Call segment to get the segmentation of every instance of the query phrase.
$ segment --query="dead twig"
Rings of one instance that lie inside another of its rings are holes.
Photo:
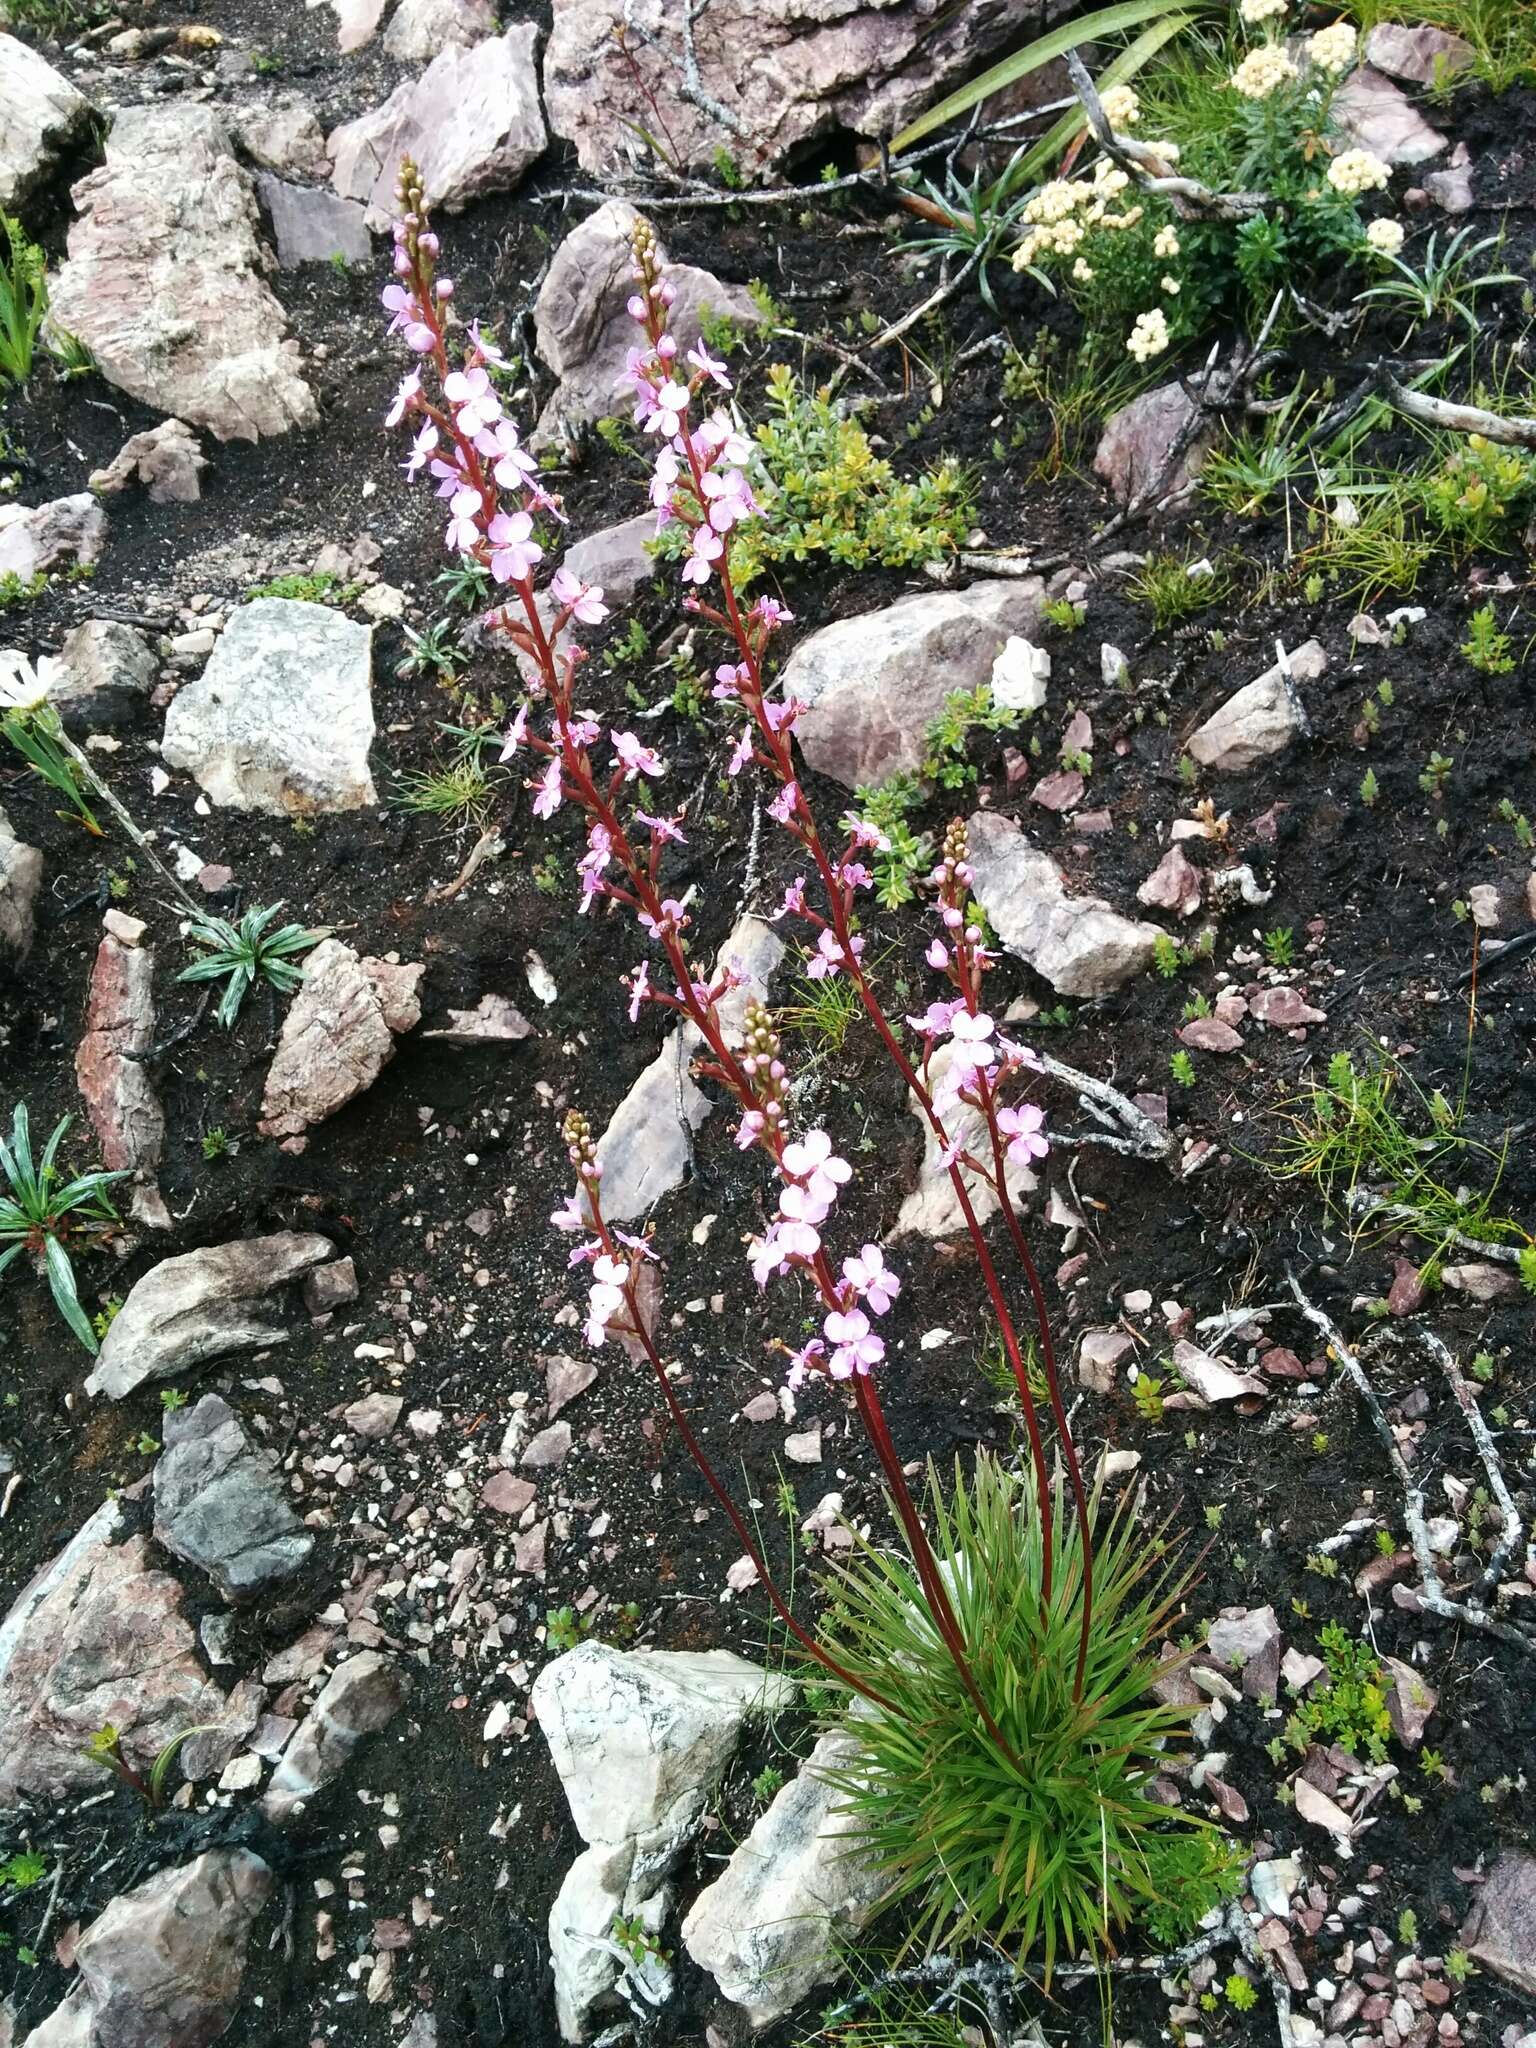
[[[452,899],[464,889],[483,863],[500,856],[505,850],[505,843],[499,828],[492,826],[482,832],[457,876],[449,883],[432,887],[425,892],[424,901],[430,904],[441,903]]]
[[[1500,415],[1474,405],[1457,403],[1411,389],[1401,382],[1393,365],[1383,363],[1371,366],[1382,391],[1396,409],[1410,419],[1435,427],[1468,435],[1478,435],[1493,442],[1536,449],[1536,418]]]
[[[1405,1522],[1422,1584],[1416,1596],[1424,1610],[1492,1636],[1536,1657],[1536,1639],[1491,1613],[1482,1604],[1449,1598],[1440,1577],[1439,1566],[1428,1537],[1422,1491],[1405,1460],[1385,1410],[1359,1358],[1350,1349],[1334,1322],[1306,1296],[1289,1267],[1286,1280],[1301,1312],[1325,1338],[1329,1351],[1350,1379],[1370,1417],[1403,1492]]]
[[[1171,1133],[1163,1129],[1116,1088],[1045,1054],[1034,1052],[1031,1063],[1041,1072],[1075,1091],[1085,1112],[1104,1129],[1071,1137],[1052,1134],[1053,1143],[1065,1146],[1090,1144],[1171,1165],[1177,1146]]]
[[[1276,203],[1271,195],[1261,192],[1217,193],[1200,181],[1172,173],[1156,145],[1138,141],[1113,131],[1091,78],[1076,49],[1066,54],[1069,75],[1091,130],[1100,147],[1131,176],[1144,192],[1166,198],[1179,218],[1241,221],[1263,212]]]

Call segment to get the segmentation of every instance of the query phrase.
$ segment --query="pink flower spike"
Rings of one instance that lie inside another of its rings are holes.
[[[728,763],[726,772],[729,777],[735,777],[753,759],[754,749],[752,727],[744,728],[736,743]]]
[[[858,1255],[846,1258],[843,1263],[843,1275],[876,1314],[884,1314],[900,1292],[900,1278],[885,1265],[882,1248],[875,1243],[866,1243]]]
[[[637,821],[648,829],[656,841],[687,844],[685,836],[679,827],[678,819],[684,814],[680,811],[675,818],[656,817],[637,810],[635,814]]]
[[[532,539],[532,519],[526,511],[497,512],[487,527],[487,537],[492,545],[490,567],[498,583],[526,582],[543,554],[542,547]]]
[[[432,352],[436,346],[437,338],[432,327],[421,321],[413,321],[404,328],[404,338],[408,347],[415,353],[424,355]]]
[[[655,750],[646,746],[631,732],[610,730],[610,737],[626,779],[630,780],[640,775],[659,779],[665,772],[665,766]]]
[[[551,593],[562,608],[569,608],[574,618],[583,624],[596,625],[608,616],[608,609],[602,601],[604,592],[601,587],[587,585],[563,565],[556,570],[550,586]]]

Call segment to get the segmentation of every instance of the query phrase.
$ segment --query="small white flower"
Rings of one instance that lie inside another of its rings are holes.
[[[1338,77],[1350,69],[1355,60],[1358,36],[1355,27],[1348,22],[1338,21],[1314,33],[1308,41],[1307,52],[1311,63],[1319,69]]]
[[[1179,280],[1171,275],[1165,274],[1160,281],[1162,290],[1170,296],[1177,296],[1181,288]]]
[[[1139,362],[1144,363],[1153,357],[1166,351],[1170,343],[1170,334],[1166,317],[1161,307],[1155,307],[1138,316],[1127,342],[1127,351]]]
[[[35,667],[18,649],[0,649],[0,711],[12,711],[26,714],[37,710],[47,703],[51,690],[63,672],[63,664],[53,657],[41,656]]]
[[[1328,181],[1336,190],[1347,195],[1357,195],[1369,190],[1385,188],[1390,178],[1390,167],[1382,160],[1367,150],[1355,149],[1343,153],[1332,160],[1328,172]]]
[[[1373,250],[1386,257],[1394,257],[1402,250],[1406,233],[1398,221],[1389,217],[1384,217],[1371,222],[1366,229],[1366,240]]]
[[[1241,95],[1255,101],[1266,99],[1279,88],[1298,77],[1297,68],[1279,44],[1265,43],[1249,53],[1231,76],[1230,85]]]
[[[1078,256],[1073,265],[1071,276],[1078,282],[1086,283],[1093,280],[1095,273],[1093,269],[1084,258]]]
[[[1241,0],[1239,11],[1242,20],[1249,25],[1257,25],[1269,19],[1283,16],[1287,9],[1287,0]]]
[[[1159,229],[1154,239],[1153,248],[1154,255],[1161,259],[1173,258],[1181,253],[1181,247],[1175,228],[1170,224]]]

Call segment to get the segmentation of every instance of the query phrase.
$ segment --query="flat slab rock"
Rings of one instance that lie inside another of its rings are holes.
[[[763,2028],[792,2010],[815,1986],[834,1980],[845,1968],[842,1945],[868,1922],[885,1887],[878,1869],[855,1847],[852,1816],[838,1811],[839,1795],[822,1773],[847,1765],[855,1753],[847,1738],[836,1732],[823,1735],[796,1777],[783,1788],[731,1857],[722,1875],[699,1895],[682,1925],[682,1942],[695,1963],[712,1974],[724,1996],[745,2009],[754,2027]]]
[[[969,856],[975,875],[975,893],[1006,951],[1025,961],[1061,994],[1088,997],[1108,995],[1150,968],[1162,927],[1123,916],[1100,898],[1069,894],[1064,876],[1050,857],[1030,844],[1016,823],[994,812],[979,812],[968,821]]]
[[[159,1871],[138,1886],[112,1900],[80,1938],[74,1954],[78,1977],[67,1998],[28,2038],[25,2048],[190,2048],[215,2041],[229,2026],[237,2010],[250,1930],[274,1890],[274,1875],[262,1857],[244,1847],[213,1848],[188,1864]]]
[[[549,438],[565,425],[606,417],[620,405],[614,389],[638,333],[626,309],[634,288],[630,236],[638,214],[626,201],[607,201],[567,235],[553,257],[535,304],[535,332],[539,355],[559,381],[540,418],[537,434]],[[688,264],[669,264],[668,281],[677,295],[669,311],[669,329],[685,351],[699,339],[705,308],[750,328],[762,323],[762,314],[745,288],[725,284],[707,271]]]
[[[288,1010],[265,1085],[259,1131],[265,1136],[291,1139],[324,1120],[371,1086],[395,1052],[395,1033],[412,1028],[421,1017],[417,986],[425,969],[419,965],[399,966],[359,955],[339,940],[327,939],[305,959],[303,981]]]
[[[1184,493],[1201,469],[1212,440],[1211,432],[1194,432],[1177,460],[1169,463],[1176,443],[1190,430],[1199,407],[1182,380],[1176,380],[1140,394],[1107,418],[1094,457],[1093,470],[1109,487],[1122,508],[1155,488],[1167,497]]]
[[[107,1721],[118,1729],[128,1759],[145,1769],[172,1736],[219,1715],[224,1697],[204,1676],[192,1628],[182,1614],[182,1590],[176,1580],[151,1566],[145,1535],[121,1541],[122,1509],[108,1500],[24,1589],[0,1626],[0,1810],[25,1796],[45,1803],[102,1787],[102,1770],[83,1754],[90,1736]]]
[[[329,191],[294,184],[264,170],[254,180],[261,204],[271,224],[280,265],[286,270],[339,258],[349,265],[371,263],[373,251],[363,206]]]
[[[1026,637],[1039,630],[1043,583],[1037,578],[983,580],[960,592],[921,593],[879,610],[824,626],[795,647],[781,674],[779,695],[799,699],[809,707],[797,723],[796,736],[808,765],[848,788],[884,782],[897,773],[920,769],[927,730],[951,692],[974,689],[991,681],[993,665],[1011,635]]]
[[[192,773],[214,805],[288,816],[357,809],[377,800],[367,761],[375,730],[372,701],[372,629],[325,605],[284,598],[259,598],[237,608],[199,676],[179,691],[167,713],[161,752],[168,766]]]
[[[1464,1925],[1461,1940],[1469,1956],[1530,1997],[1536,1998],[1536,1856],[1520,1851],[1504,1851],[1489,1872]]]
[[[207,106],[177,102],[121,109],[107,141],[105,163],[73,188],[77,215],[68,232],[68,257],[53,286],[52,312],[60,324],[87,344],[107,381],[142,403],[213,432],[219,440],[259,438],[316,422],[314,397],[299,372],[295,347],[282,341],[286,316],[259,275],[262,253],[254,194],[221,118]]]
[[[13,212],[45,178],[63,150],[84,133],[93,113],[90,102],[36,51],[8,34],[0,34],[0,209]]]
[[[155,1539],[174,1555],[206,1572],[226,1599],[236,1604],[252,1600],[302,1569],[314,1550],[314,1539],[289,1506],[271,1454],[253,1445],[229,1405],[217,1394],[207,1394],[192,1407],[168,1415],[163,1430],[163,1449],[153,1473]]]
[[[417,78],[404,81],[377,109],[333,130],[326,145],[334,161],[332,183],[341,197],[363,202],[371,227],[385,227],[394,215],[394,192],[402,159],[411,155],[421,171],[428,205],[455,213],[476,197],[513,189],[544,150],[548,137],[539,100],[535,24],[525,22],[467,48],[445,47]]]
[[[287,1333],[267,1297],[334,1256],[332,1240],[316,1234],[282,1232],[204,1248],[161,1261],[134,1285],[103,1340],[87,1389],[117,1400],[149,1380],[168,1379],[207,1359],[284,1341]]]
[[[964,8],[936,9],[922,0],[720,0],[696,12],[694,42],[702,88],[729,116],[730,128],[671,89],[685,67],[677,10],[661,0],[643,0],[633,11],[620,0],[554,0],[552,32],[544,66],[545,93],[553,132],[574,144],[583,169],[598,174],[629,162],[636,150],[634,129],[654,127],[652,93],[664,97],[668,141],[684,167],[707,170],[723,146],[749,175],[757,174],[818,135],[844,129],[869,137],[889,136],[937,96],[946,81],[970,74],[980,59],[1018,31],[1019,15],[1011,0],[971,0]],[[1066,9],[1050,0],[1029,17],[1037,33]],[[618,31],[629,26],[629,62],[620,54]]]

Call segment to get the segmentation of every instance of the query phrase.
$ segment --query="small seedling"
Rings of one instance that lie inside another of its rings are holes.
[[[1280,969],[1289,968],[1293,963],[1295,955],[1293,930],[1289,928],[1273,928],[1263,936],[1263,950],[1270,965]]]
[[[1460,645],[1460,651],[1472,666],[1487,674],[1498,675],[1511,672],[1515,665],[1510,636],[1498,628],[1494,606],[1491,601],[1470,615],[1468,638]]]
[[[137,1793],[150,1810],[159,1810],[165,1803],[166,1785],[171,1765],[183,1745],[195,1735],[206,1732],[212,1724],[204,1724],[184,1730],[167,1742],[156,1755],[147,1773],[142,1773],[129,1762],[123,1752],[119,1731],[108,1722],[89,1738],[84,1753],[87,1758],[110,1772]]]
[[[200,1144],[202,1155],[207,1162],[212,1163],[230,1155],[231,1142],[227,1133],[222,1127],[216,1127],[205,1132],[201,1137]]]
[[[1177,974],[1180,964],[1180,951],[1178,945],[1168,934],[1159,932],[1153,943],[1154,965],[1157,973],[1164,979],[1171,979]]]
[[[1170,1057],[1170,1073],[1174,1082],[1181,1087],[1190,1088],[1194,1086],[1197,1078],[1192,1058],[1188,1051],[1182,1048]]]
[[[1360,783],[1359,792],[1362,803],[1368,807],[1374,806],[1381,794],[1378,780],[1373,769],[1368,768]]]
[[[753,1780],[751,1788],[754,1798],[759,1805],[766,1806],[786,1783],[784,1773],[775,1766],[770,1765],[764,1767]]]
[[[1041,607],[1042,616],[1052,624],[1067,632],[1076,631],[1084,624],[1086,615],[1085,607],[1063,599],[1046,600]]]
[[[1162,1393],[1162,1381],[1140,1371],[1132,1386],[1132,1397],[1141,1418],[1147,1422],[1156,1423],[1163,1421],[1164,1405]]]
[[[1454,766],[1454,758],[1443,755],[1437,751],[1432,751],[1427,763],[1417,779],[1421,790],[1436,800],[1443,796],[1446,784]]]
[[[1239,2012],[1248,2012],[1258,2004],[1258,1991],[1250,1979],[1234,1972],[1227,1979],[1224,1986],[1225,1995],[1229,2003]]]

